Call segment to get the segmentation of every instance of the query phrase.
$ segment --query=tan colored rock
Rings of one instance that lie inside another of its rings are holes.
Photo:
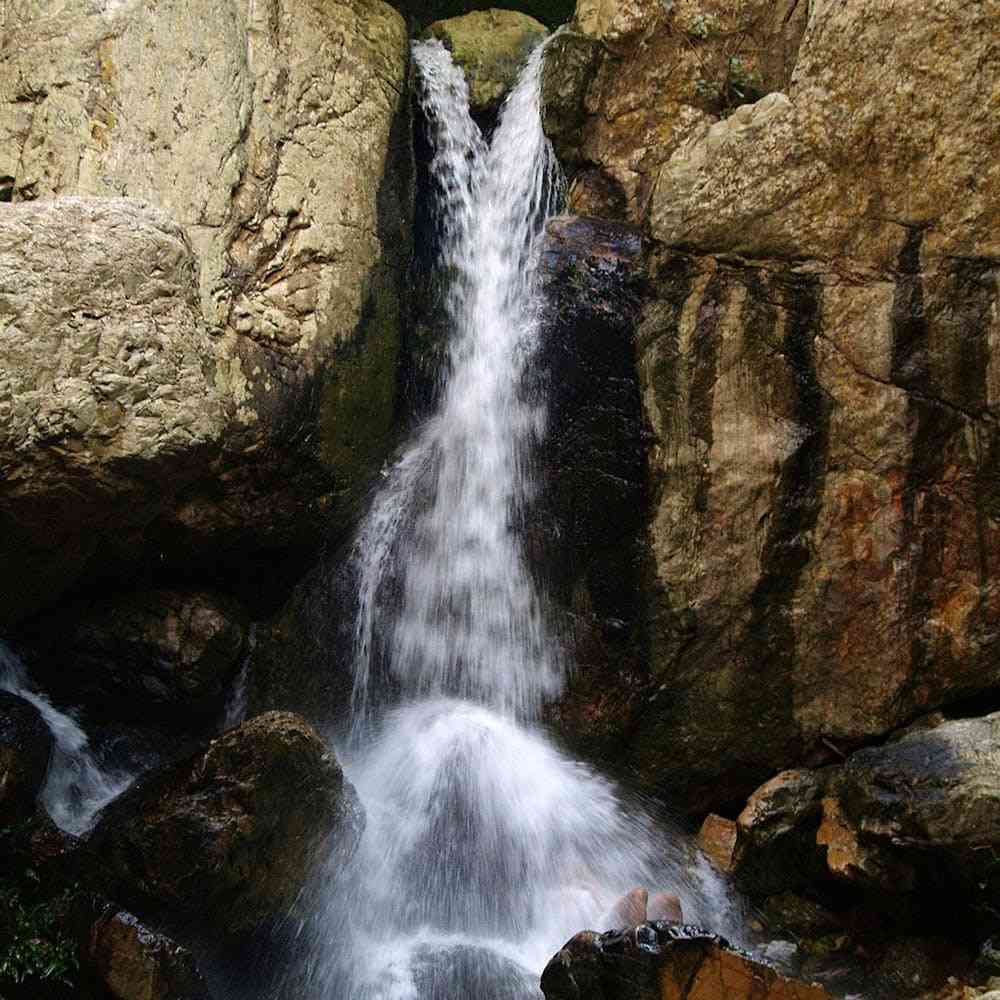
[[[221,447],[221,454],[201,456],[202,479],[190,484],[184,468],[171,484],[154,530],[129,541],[130,562],[142,555],[142,541],[160,560],[188,567],[210,550],[220,569],[245,578],[273,565],[275,552],[311,550],[333,517],[348,521],[393,441],[401,291],[411,219],[408,123],[404,92],[408,61],[406,30],[401,16],[381,0],[270,0],[252,4],[245,0],[167,0],[152,10],[135,0],[103,4],[72,0],[56,6],[31,2],[6,5],[0,43],[0,185],[15,203],[79,195],[143,199],[163,211],[186,233],[187,269],[194,249],[194,299],[186,275],[174,309],[202,329],[188,339],[198,357],[197,386],[179,386],[180,396],[150,396],[146,410],[189,408],[200,416],[174,448]],[[74,530],[61,512],[49,521],[60,526],[65,555],[40,590],[49,590],[88,560],[101,532]],[[49,395],[53,408],[91,426],[95,404],[68,391]],[[130,262],[104,281],[128,283],[139,262]],[[100,323],[80,295],[81,325],[90,328]],[[121,419],[110,399],[100,420]],[[122,424],[133,437],[147,433],[126,419]],[[96,242],[100,235],[90,226],[84,239]],[[133,520],[149,519],[141,503]],[[166,285],[157,303],[166,312]]]
[[[648,891],[643,888],[635,888],[619,899],[612,910],[611,921],[617,927],[628,927],[643,923],[647,918],[647,909]]]
[[[212,344],[202,325],[197,303],[194,257],[182,230],[160,211],[126,199],[70,199],[6,206],[0,216],[0,449],[0,565],[20,567],[16,577],[4,572],[0,620],[9,621],[73,581],[109,527],[121,543],[165,510],[183,487],[201,473],[217,452],[224,424],[223,406],[212,379]]]
[[[682,924],[684,919],[681,901],[678,895],[672,892],[660,891],[650,897],[647,907],[647,919],[651,921],[665,921]]]
[[[555,40],[546,59],[544,86],[546,130],[574,175],[569,195],[569,209],[580,214],[597,214],[643,222],[653,184],[662,164],[691,136],[698,135],[734,103],[787,86],[805,23],[805,7],[792,0],[777,3],[749,0],[733,3],[682,0],[668,5],[652,0],[613,3],[608,0],[580,0],[568,32]]]
[[[702,823],[698,836],[698,846],[721,872],[731,872],[737,836],[737,827],[735,822],[715,814],[709,814]]]
[[[475,10],[463,15],[434,22],[427,29],[426,34],[439,39],[451,53],[455,63],[463,69],[469,87],[470,107],[474,114],[495,111],[514,83],[529,54],[548,35],[548,28],[528,15],[514,10],[491,8],[487,10]]]
[[[663,242],[762,257],[849,258],[884,267],[893,266],[914,226],[925,228],[924,259],[960,256],[996,256],[1000,250],[1000,168],[991,152],[1000,140],[1000,121],[996,113],[1000,67],[990,41],[996,21],[995,5],[938,0],[929,6],[916,0],[880,6],[857,0],[845,3],[823,0],[809,5],[809,22],[785,98],[776,105],[772,97],[688,138],[659,172],[650,215],[653,234]]]
[[[748,264],[662,252],[654,262],[656,289],[637,334],[643,403],[654,437],[649,463],[656,490],[649,539],[656,579],[649,600],[653,656],[649,695],[634,702],[641,721],[632,723],[633,758],[650,781],[701,811],[739,799],[776,771],[804,760],[829,761],[950,701],[997,684],[995,633],[990,623],[1000,611],[1000,533],[991,467],[998,445],[994,349],[998,328],[998,279],[991,261],[957,260],[924,265],[916,233],[895,277],[864,269]]]

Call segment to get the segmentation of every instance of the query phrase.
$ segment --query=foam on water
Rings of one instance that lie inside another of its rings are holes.
[[[80,836],[92,826],[99,811],[127,788],[135,778],[135,774],[116,768],[104,768],[93,752],[87,736],[73,716],[54,707],[46,697],[31,688],[23,663],[4,642],[0,641],[0,689],[16,695],[31,703],[39,712],[51,732],[54,746],[45,783],[40,797],[42,804],[55,824],[66,832]]]

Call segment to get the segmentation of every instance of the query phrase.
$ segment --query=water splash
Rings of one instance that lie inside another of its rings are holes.
[[[540,313],[534,266],[539,237],[561,191],[556,160],[540,126],[539,95],[542,49],[533,52],[487,145],[469,114],[466,81],[440,42],[415,42],[420,102],[431,126],[442,233],[442,264],[451,280],[445,306],[452,332],[447,376],[438,407],[391,470],[353,549],[359,583],[352,730],[340,756],[367,809],[368,824],[358,853],[345,872],[332,872],[311,926],[311,956],[295,994],[331,1000],[443,1000],[459,996],[538,998],[538,976],[546,960],[578,929],[605,929],[615,900],[635,886],[679,891],[689,917],[731,931],[724,887],[681,835],[655,824],[609,782],[555,748],[537,725],[541,706],[561,689],[564,662],[522,550],[520,521],[532,488],[532,447],[545,430],[545,407],[521,388],[536,345]]]
[[[79,836],[91,828],[100,810],[125,790],[135,779],[136,775],[117,768],[104,768],[91,748],[87,735],[73,716],[54,707],[46,697],[32,689],[22,662],[4,642],[0,641],[0,688],[29,702],[37,709],[51,732],[54,745],[45,784],[40,795],[41,803],[55,824],[64,831]]]

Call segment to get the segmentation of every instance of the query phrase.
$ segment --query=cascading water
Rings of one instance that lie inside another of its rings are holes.
[[[313,926],[312,954],[295,995],[322,998],[538,997],[538,975],[545,962],[576,930],[599,927],[617,898],[635,886],[672,889],[683,895],[687,914],[728,930],[725,893],[694,852],[625,802],[611,784],[553,747],[537,724],[540,707],[561,688],[562,660],[523,554],[517,524],[530,490],[530,447],[544,429],[544,407],[522,393],[522,375],[531,360],[538,318],[533,262],[538,237],[559,193],[557,165],[539,122],[540,48],[531,56],[488,145],[469,115],[466,83],[443,46],[433,41],[414,43],[423,107],[433,133],[432,173],[439,188],[443,265],[452,279],[446,305],[452,327],[449,370],[438,408],[392,470],[358,537],[354,555],[360,580],[352,728],[341,758],[366,808],[368,823],[359,851],[345,872],[332,876]]]
[[[6,644],[0,641],[0,689],[16,695],[35,706],[53,736],[53,749],[45,784],[41,794],[41,802],[55,824],[66,832],[79,835],[89,829],[100,810],[132,783],[136,775],[118,768],[104,768],[96,757],[83,730],[72,716],[55,708],[48,699],[31,688],[23,665]]]

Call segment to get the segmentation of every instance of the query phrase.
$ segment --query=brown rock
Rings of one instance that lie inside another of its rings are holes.
[[[642,221],[658,170],[687,139],[700,133],[733,105],[787,86],[806,21],[805,8],[794,0],[725,2],[680,0],[668,6],[651,0],[620,3],[607,0],[579,0],[573,22],[547,53],[543,93],[545,97],[545,129],[574,175],[568,203],[573,212]]]
[[[737,836],[737,827],[735,822],[715,814],[709,814],[703,822],[698,835],[698,845],[720,871],[727,873],[731,872]]]
[[[223,734],[194,755],[145,779],[106,809],[93,836],[92,847],[127,895],[185,920],[212,922],[219,931],[234,934],[246,931],[292,906],[305,880],[322,863],[342,864],[353,852],[363,827],[363,815],[352,787],[346,782],[336,761],[313,730],[296,716],[272,711]]]
[[[115,1000],[209,1000],[209,992],[190,952],[167,937],[146,927],[128,911],[112,911],[100,917],[92,927],[87,949],[89,964],[103,986]]]
[[[722,939],[696,928],[644,924],[626,931],[600,935],[587,931],[576,936],[547,964],[540,983],[546,1000],[620,1000],[624,997],[640,997],[655,1000],[829,1000],[830,996],[824,988],[787,978],[733,950]]]
[[[231,681],[248,649],[249,622],[246,612],[231,597],[206,591],[157,589],[114,595],[69,607],[34,620],[21,635],[32,644],[32,671],[48,692],[61,695],[68,703],[86,705],[91,713],[142,722],[165,721],[176,727],[190,727],[214,718],[220,712]]]
[[[816,831],[820,821],[822,792],[825,784],[824,776],[811,771],[791,770],[780,774],[755,791],[736,821],[737,837],[731,870],[736,883],[744,890],[759,894],[770,894],[809,885],[822,875],[824,868],[823,856],[816,843]]]

